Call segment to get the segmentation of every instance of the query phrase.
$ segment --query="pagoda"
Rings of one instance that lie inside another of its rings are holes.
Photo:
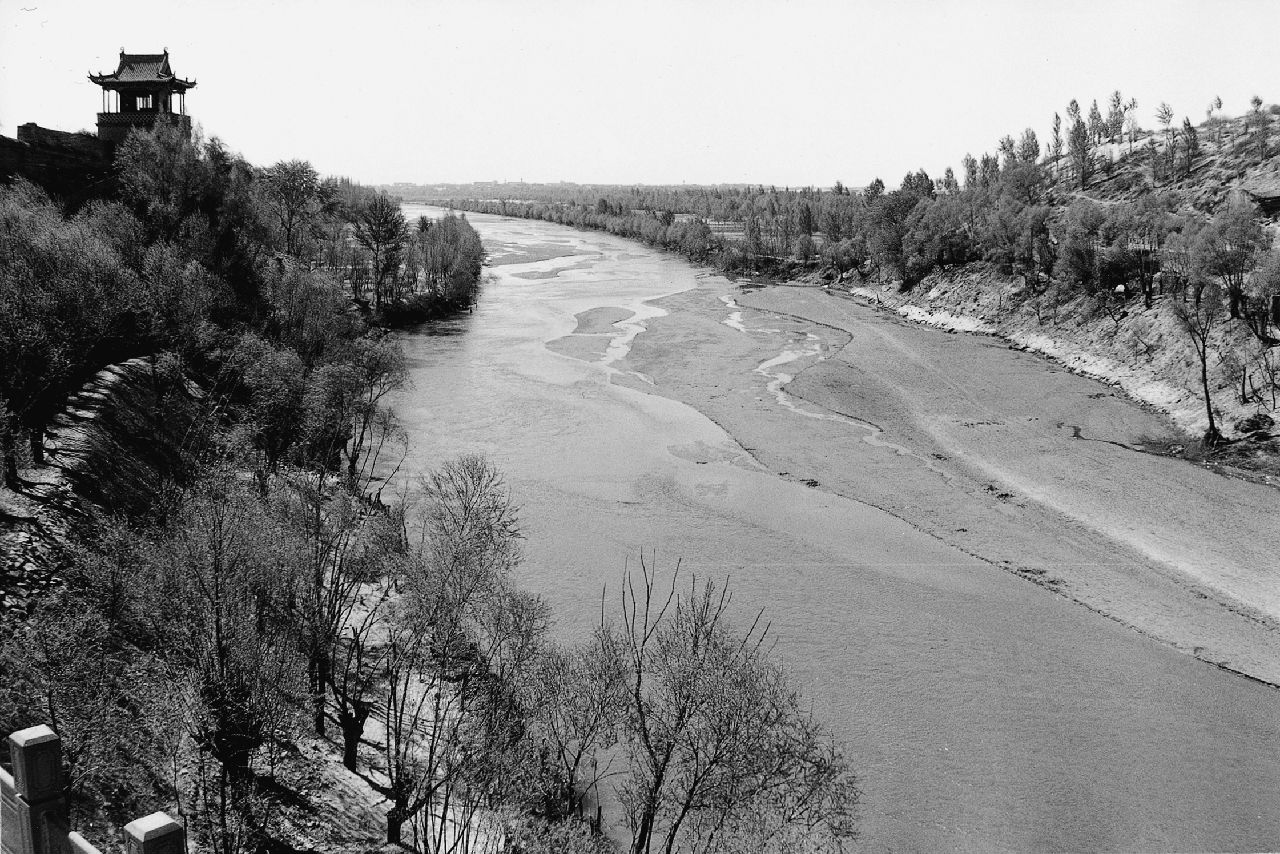
[[[121,49],[117,71],[110,74],[89,74],[89,80],[103,88],[103,111],[97,115],[98,139],[113,145],[123,141],[132,128],[148,130],[161,121],[173,124],[189,137],[191,129],[190,117],[185,114],[185,92],[196,86],[196,81],[178,78],[171,70],[167,48],[162,54],[128,54]]]

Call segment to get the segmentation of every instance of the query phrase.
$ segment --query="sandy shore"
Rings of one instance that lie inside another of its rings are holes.
[[[1280,546],[1280,493],[1141,451],[1143,443],[1170,440],[1173,424],[1102,385],[991,338],[954,335],[902,322],[816,288],[774,287],[742,292],[709,279],[709,285],[656,302],[668,314],[651,319],[620,367],[650,376],[658,393],[672,396],[704,412],[778,475],[884,509],[932,535],[1143,633],[1211,663],[1280,685],[1280,590],[1274,569]],[[788,440],[799,417],[825,440],[795,444]]]

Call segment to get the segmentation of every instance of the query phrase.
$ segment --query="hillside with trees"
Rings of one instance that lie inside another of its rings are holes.
[[[761,615],[735,615],[723,585],[641,561],[591,636],[565,645],[551,639],[548,606],[519,584],[523,535],[517,502],[492,464],[476,455],[447,460],[412,484],[391,487],[408,441],[387,401],[406,378],[405,356],[385,326],[423,321],[471,303],[483,261],[479,237],[462,215],[406,222],[397,199],[346,180],[321,178],[305,160],[255,167],[214,140],[196,143],[165,128],[129,137],[116,154],[114,192],[72,211],[23,180],[0,188],[0,432],[4,453],[0,546],[6,584],[0,618],[0,721],[6,733],[45,722],[63,737],[73,827],[104,850],[119,850],[121,824],[159,808],[183,819],[191,851],[396,850],[614,851],[600,831],[603,792],[631,850],[840,850],[852,836],[857,791],[849,764],[778,665]],[[110,499],[84,487],[96,478]]]
[[[1155,106],[1155,129],[1143,128],[1138,104],[1118,91],[1086,108],[1074,100],[1054,116],[1045,141],[1032,128],[1000,138],[994,151],[966,155],[936,178],[921,169],[905,175],[895,190],[877,178],[864,188],[690,187],[613,187],[529,184],[425,187],[413,192],[468,210],[535,218],[632,237],[730,273],[815,281],[896,307],[909,306],[977,317],[984,327],[1017,340],[1040,334],[1135,365],[1157,381],[1196,392],[1203,419],[1181,418],[1209,447],[1222,444],[1225,417],[1243,422],[1236,432],[1265,438],[1277,395],[1273,294],[1280,290],[1280,252],[1274,248],[1272,215],[1280,206],[1280,145],[1276,129],[1280,108],[1254,97],[1244,116],[1226,117],[1220,98],[1205,106],[1203,122],[1177,116],[1168,103]]]

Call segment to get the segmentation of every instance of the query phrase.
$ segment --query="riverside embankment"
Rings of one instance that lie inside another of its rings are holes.
[[[457,452],[484,451],[507,471],[528,531],[524,584],[547,596],[564,636],[589,632],[626,559],[653,547],[667,568],[682,557],[686,571],[730,578],[743,614],[764,605],[786,664],[863,772],[865,850],[1221,850],[1279,848],[1280,692],[1199,661],[1177,648],[1240,666],[1279,660],[1265,606],[1243,602],[1250,588],[1213,585],[1152,554],[1152,543],[1178,554],[1180,527],[1212,553],[1214,527],[1173,518],[1169,504],[1204,487],[1191,481],[1166,494],[1169,461],[1123,448],[1169,425],[1100,386],[994,341],[908,326],[812,289],[770,288],[743,293],[733,283],[631,242],[542,223],[472,215],[496,265],[475,312],[423,334],[403,336],[415,385],[396,404],[414,445],[408,468],[420,471]],[[1206,519],[1238,515],[1258,497],[1221,478]]]

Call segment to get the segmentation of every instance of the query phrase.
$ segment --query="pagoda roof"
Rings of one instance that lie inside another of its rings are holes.
[[[118,69],[112,74],[90,74],[89,79],[96,84],[108,88],[160,85],[175,91],[184,91],[196,86],[196,81],[177,78],[170,68],[168,51],[158,54],[132,54],[120,51]]]

